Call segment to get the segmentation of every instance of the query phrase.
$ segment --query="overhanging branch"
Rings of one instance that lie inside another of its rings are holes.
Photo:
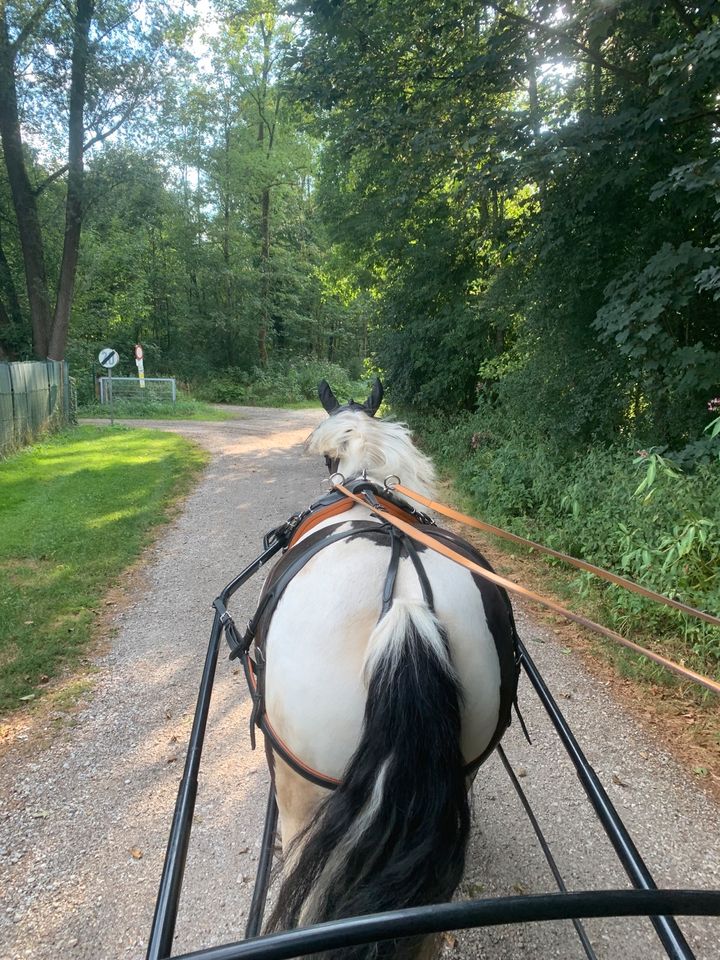
[[[17,54],[25,42],[53,4],[55,0],[44,0],[35,10],[30,16],[27,22],[21,29],[19,33],[10,46],[13,57]]]
[[[83,145],[83,155],[91,148],[95,145],[104,141],[121,127],[129,118],[138,105],[139,101],[133,103],[111,127],[101,133],[97,134]],[[64,165],[57,169],[34,188],[34,192],[35,196],[39,196],[49,186],[64,175],[69,170],[69,163],[65,163]]]
[[[529,17],[510,11],[500,3],[490,2],[490,6],[500,15],[508,19],[532,28],[561,43],[568,44],[581,52],[592,62],[614,74],[633,83],[645,85],[647,81],[645,75],[610,62],[599,53],[568,34],[548,26]]]

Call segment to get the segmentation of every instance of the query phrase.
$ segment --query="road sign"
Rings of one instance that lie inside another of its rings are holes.
[[[109,369],[115,366],[119,361],[119,355],[113,348],[103,348],[98,355],[98,360],[101,365]]]
[[[136,362],[138,361],[142,361],[144,357],[143,347],[139,344],[136,344],[134,348],[134,354]]]

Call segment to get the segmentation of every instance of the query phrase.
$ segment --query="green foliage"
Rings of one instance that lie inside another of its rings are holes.
[[[351,399],[364,400],[369,392],[368,382],[358,380],[352,380],[345,369],[335,364],[310,358],[295,358],[286,360],[274,359],[265,368],[258,367],[249,373],[243,370],[229,370],[198,384],[195,391],[199,397],[214,403],[267,406],[307,403],[312,406],[318,402],[317,389],[320,380],[326,379],[341,402]]]
[[[235,418],[232,413],[190,398],[180,398],[174,403],[159,398],[143,399],[134,399],[124,398],[113,401],[113,414],[116,419],[186,420],[205,421],[221,421]],[[110,415],[109,405],[89,401],[78,408],[78,418],[98,418],[109,419]]]
[[[485,406],[477,414],[457,419],[425,419],[420,422],[421,435],[440,464],[452,472],[477,513],[485,519],[514,532],[621,574],[703,610],[716,611],[720,606],[720,478],[716,464],[701,465],[688,474],[653,450],[636,452],[626,445],[595,446],[568,460],[558,446],[530,434],[507,433],[501,414]],[[628,634],[653,632],[673,645],[679,635],[685,644],[678,652],[712,673],[720,671],[720,639],[716,629],[611,586],[601,586],[603,602],[608,624]],[[584,574],[575,581],[582,593],[593,579]]]
[[[139,555],[154,527],[166,520],[168,505],[188,488],[208,457],[197,447],[175,434],[136,430],[85,427],[52,438],[0,463],[0,704],[0,710],[16,707],[20,699],[39,695],[44,681],[79,661],[93,635],[94,618],[108,587]]]
[[[472,409],[478,397],[503,409],[508,428],[556,442],[572,456],[591,442],[609,444],[621,435],[630,443],[664,445],[690,459],[705,416],[705,403],[719,388],[720,331],[715,298],[720,295],[720,238],[717,88],[720,22],[709,1],[686,8],[656,0],[606,4],[577,0],[562,18],[547,0],[510,4],[391,0],[335,5],[309,0],[300,4],[305,22],[293,84],[300,97],[316,111],[327,139],[319,191],[320,206],[374,300],[371,342],[378,366],[385,370],[394,401],[433,410]]]

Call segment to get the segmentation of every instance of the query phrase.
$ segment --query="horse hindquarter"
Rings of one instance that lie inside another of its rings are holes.
[[[336,544],[315,556],[279,603],[267,637],[267,706],[269,719],[306,764],[341,781],[334,793],[320,790],[280,763],[276,785],[281,814],[284,847],[306,822],[315,803],[321,806],[290,857],[291,869],[281,891],[269,928],[282,929],[332,918],[450,899],[462,875],[469,824],[465,768],[492,739],[500,712],[499,665],[480,594],[470,575],[437,555],[423,557],[437,602],[440,622],[453,632],[451,642],[423,599],[415,571],[408,560],[401,561],[393,604],[377,624],[389,553],[380,543],[356,540]],[[417,956],[420,944],[405,942],[342,952],[343,960],[373,956],[393,958]],[[462,689],[455,670],[460,669],[467,689]]]

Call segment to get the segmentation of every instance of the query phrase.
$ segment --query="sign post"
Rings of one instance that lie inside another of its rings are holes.
[[[98,355],[98,362],[108,370],[108,394],[110,409],[111,426],[114,426],[113,393],[112,392],[112,369],[119,361],[119,355],[113,348],[103,348]]]
[[[144,354],[142,346],[140,344],[136,344],[134,349],[135,361],[138,370],[139,386],[141,389],[145,389],[144,364]]]

